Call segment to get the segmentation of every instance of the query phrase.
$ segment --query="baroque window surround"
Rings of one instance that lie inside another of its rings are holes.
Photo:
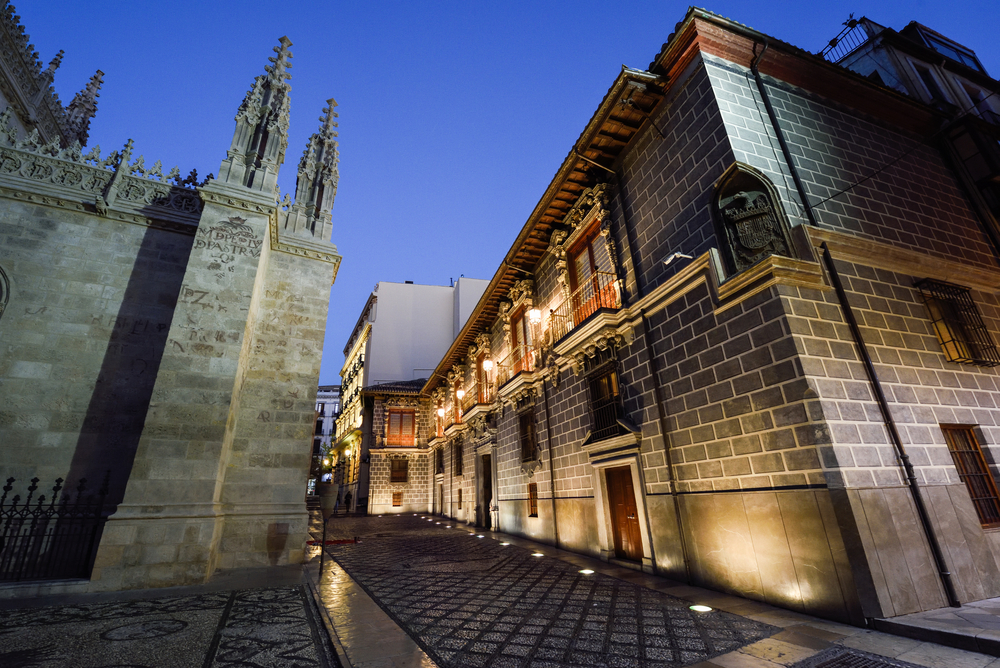
[[[382,400],[381,413],[383,427],[380,433],[376,435],[375,444],[377,448],[387,447],[390,413],[392,409],[412,410],[414,414],[414,437],[413,446],[392,446],[393,452],[416,452],[421,446],[421,441],[419,425],[421,409],[419,399],[407,397],[392,397]]]

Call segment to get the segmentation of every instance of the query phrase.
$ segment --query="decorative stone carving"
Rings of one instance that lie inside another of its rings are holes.
[[[630,329],[623,333],[613,328],[608,327],[595,334],[586,345],[562,358],[569,363],[573,369],[574,373],[578,376],[585,372],[586,361],[596,356],[599,351],[616,350],[629,345],[633,338]]]
[[[720,234],[720,243],[730,271],[736,273],[743,271],[766,257],[774,254],[794,257],[789,232],[789,226],[776,191],[768,178],[753,167],[737,162],[732,165],[718,182],[713,200],[715,214]]]
[[[568,250],[590,226],[593,221],[599,221],[599,234],[605,241],[612,272],[620,281],[621,275],[616,245],[611,232],[611,220],[610,211],[607,207],[610,197],[611,186],[607,184],[598,184],[582,193],[562,221],[566,228],[552,233],[548,250],[556,259],[555,268],[564,299],[569,299],[571,290],[569,272]]]
[[[0,116],[0,173],[52,186],[61,194],[76,193],[81,202],[92,202],[99,213],[105,215],[120,202],[129,204],[128,209],[141,211],[151,209],[179,215],[195,225],[202,208],[202,200],[194,189],[184,187],[176,176],[180,173],[176,168],[163,177],[160,160],[150,169],[145,169],[143,157],[130,164],[133,142],[129,139],[120,154],[115,150],[102,160],[100,154],[100,146],[96,146],[84,156],[78,141],[66,148],[60,148],[57,139],[42,145],[38,132],[34,131],[20,141],[16,141],[16,129],[11,122],[11,110],[9,106]],[[173,176],[176,184],[166,182]]]

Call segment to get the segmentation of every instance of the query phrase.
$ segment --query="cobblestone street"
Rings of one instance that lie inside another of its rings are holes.
[[[334,519],[338,539],[363,534],[362,543],[330,545],[327,552],[442,666],[557,668],[567,666],[662,668],[693,663],[728,652],[778,632],[779,628],[722,612],[701,613],[690,610],[688,602],[600,574],[582,574],[571,564],[460,528],[417,517]]]

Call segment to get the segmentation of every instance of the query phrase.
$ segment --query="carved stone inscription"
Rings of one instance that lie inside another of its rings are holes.
[[[205,249],[211,259],[207,269],[216,272],[216,278],[224,278],[226,274],[235,271],[234,261],[241,256],[256,258],[260,257],[262,242],[243,218],[235,216],[220,222],[213,226],[198,229],[194,245],[194,249]]]

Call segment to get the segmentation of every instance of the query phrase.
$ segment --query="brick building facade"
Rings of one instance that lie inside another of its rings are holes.
[[[443,508],[434,497],[427,508],[476,525],[497,528],[668,576],[835,619],[856,623],[1000,595],[1000,507],[995,484],[1000,446],[1000,393],[994,337],[1000,329],[997,209],[991,207],[997,172],[996,81],[943,51],[928,59],[934,40],[913,46],[923,26],[885,35],[867,21],[865,39],[925,56],[939,77],[974,83],[985,94],[952,108],[851,69],[850,52],[839,65],[702,10],[692,8],[646,71],[623,68],[519,234],[473,314],[422,392],[439,417],[429,447],[443,455]]]

